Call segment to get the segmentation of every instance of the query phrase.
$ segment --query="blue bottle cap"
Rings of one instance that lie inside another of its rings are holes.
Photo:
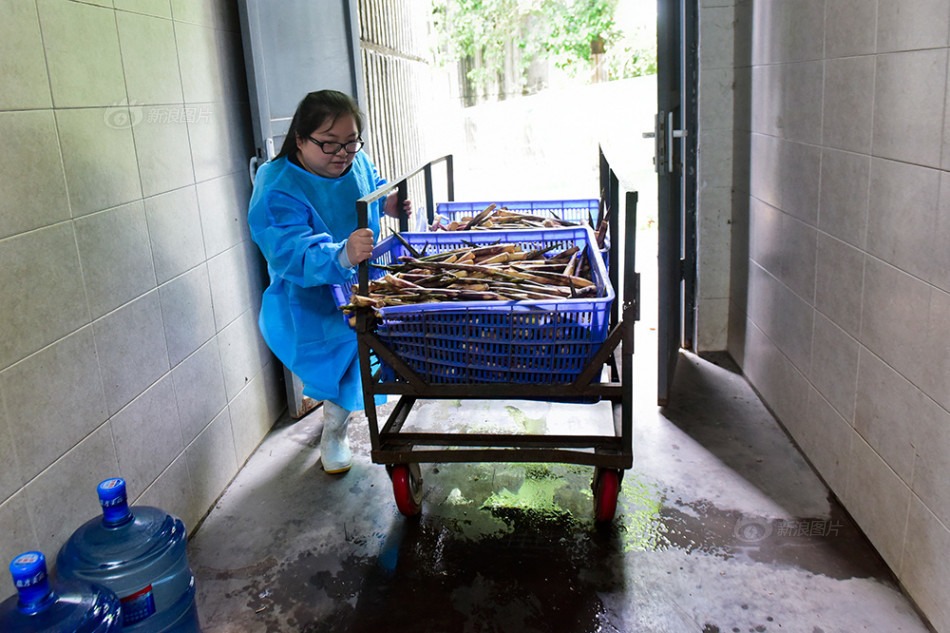
[[[111,478],[103,481],[97,486],[97,492],[103,511],[103,521],[106,526],[114,527],[128,522],[133,518],[128,503],[126,492],[126,484],[123,478]]]
[[[48,575],[45,555],[38,551],[29,551],[16,556],[10,564],[9,568],[19,596],[19,606],[22,611],[36,612],[37,608],[52,592]]]

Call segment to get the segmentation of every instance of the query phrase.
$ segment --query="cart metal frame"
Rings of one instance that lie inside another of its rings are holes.
[[[399,486],[415,485],[421,502],[420,463],[501,462],[568,463],[596,467],[593,485],[596,493],[601,472],[613,471],[616,475],[612,493],[614,505],[624,470],[633,466],[632,384],[633,380],[634,324],[639,318],[639,274],[634,269],[635,256],[637,191],[625,193],[624,258],[619,257],[618,226],[619,180],[600,150],[601,200],[609,211],[610,259],[610,281],[616,290],[621,264],[624,269],[623,289],[612,306],[609,333],[597,352],[573,382],[556,384],[430,384],[409,367],[394,351],[376,336],[368,309],[357,312],[356,326],[362,385],[371,441],[371,461],[388,466],[401,512],[411,515],[419,512],[411,500],[407,508],[400,504]],[[526,399],[565,402],[610,400],[612,406],[614,435],[557,435],[421,432],[407,432],[402,429],[415,403],[419,399]],[[424,171],[426,182],[426,206],[432,222],[432,166],[445,160],[450,200],[453,192],[451,154],[422,165],[393,183],[383,186],[356,202],[359,227],[367,227],[368,205],[397,189],[400,200],[405,200],[409,180]],[[373,396],[378,394],[398,395],[399,401],[381,429]],[[380,371],[372,372],[371,354],[387,362],[404,382],[380,382]],[[366,294],[370,270],[366,262],[359,265],[359,293]],[[409,482],[404,471],[399,482],[393,471],[398,466],[408,467]],[[400,219],[400,229],[404,231],[408,221]],[[604,520],[613,519],[613,509],[607,517],[598,516]],[[601,381],[605,372],[610,379]]]

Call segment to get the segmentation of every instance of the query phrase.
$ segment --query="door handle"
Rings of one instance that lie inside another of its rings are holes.
[[[681,129],[674,129],[673,124],[673,112],[668,112],[667,129],[668,136],[667,145],[667,161],[668,173],[673,173],[673,139],[686,137],[688,133],[687,130]]]
[[[647,139],[656,138],[656,132],[642,132],[642,139]],[[655,141],[654,155],[652,160],[653,160],[655,171],[658,171],[657,164],[657,153],[658,149]]]
[[[664,150],[663,117],[662,113],[657,113],[654,118],[654,132],[642,132],[643,139],[654,138],[654,155],[653,160],[656,173],[661,174],[662,170]]]
[[[249,174],[249,178],[252,185],[254,184],[257,168],[258,170],[259,162],[257,156],[251,156],[249,160],[248,168]]]
[[[653,138],[655,147],[654,152],[654,163],[656,172],[661,174],[665,165],[666,173],[672,173],[674,168],[673,153],[673,140],[687,137],[688,131],[680,129],[674,129],[673,124],[674,112],[662,113],[655,114],[655,130],[651,132],[642,132],[642,139]]]

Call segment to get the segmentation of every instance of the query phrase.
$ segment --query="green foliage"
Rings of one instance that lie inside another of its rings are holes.
[[[523,76],[526,69],[537,56],[539,52],[536,38],[527,36],[532,30],[534,11],[530,3],[523,0],[433,0],[433,9],[435,28],[440,40],[440,50],[446,62],[464,62],[469,68],[467,78],[477,90],[481,90],[496,80],[505,67],[505,61],[518,63],[518,76]]]
[[[433,14],[435,29],[439,37],[439,51],[443,62],[463,62],[470,67],[467,77],[477,90],[482,90],[502,74],[506,63],[512,65],[524,85],[527,68],[534,62],[550,60],[558,68],[572,76],[589,75],[593,65],[592,46],[604,50],[601,62],[606,67],[609,79],[619,79],[655,72],[655,51],[631,48],[613,19],[618,0],[433,0]]]
[[[538,35],[541,39],[542,45],[557,67],[574,75],[583,70],[589,70],[592,59],[592,46],[596,39],[606,49],[619,39],[621,34],[614,24],[613,16],[617,0],[542,0],[541,9],[544,20],[544,26]]]
[[[605,63],[609,80],[624,79],[647,75],[655,75],[657,71],[656,49],[639,49],[625,44],[621,46],[613,48],[607,51]]]

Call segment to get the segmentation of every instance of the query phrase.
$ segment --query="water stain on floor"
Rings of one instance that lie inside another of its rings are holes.
[[[617,591],[623,582],[619,534],[583,533],[569,514],[499,506],[485,511],[510,528],[478,539],[458,539],[456,521],[435,517],[399,522],[383,540],[377,556],[349,556],[338,561],[328,560],[335,552],[305,552],[263,572],[245,587],[248,608],[258,613],[267,631],[301,630],[312,631],[448,631],[483,630],[488,622],[495,631],[587,631],[605,609],[596,594]]]

